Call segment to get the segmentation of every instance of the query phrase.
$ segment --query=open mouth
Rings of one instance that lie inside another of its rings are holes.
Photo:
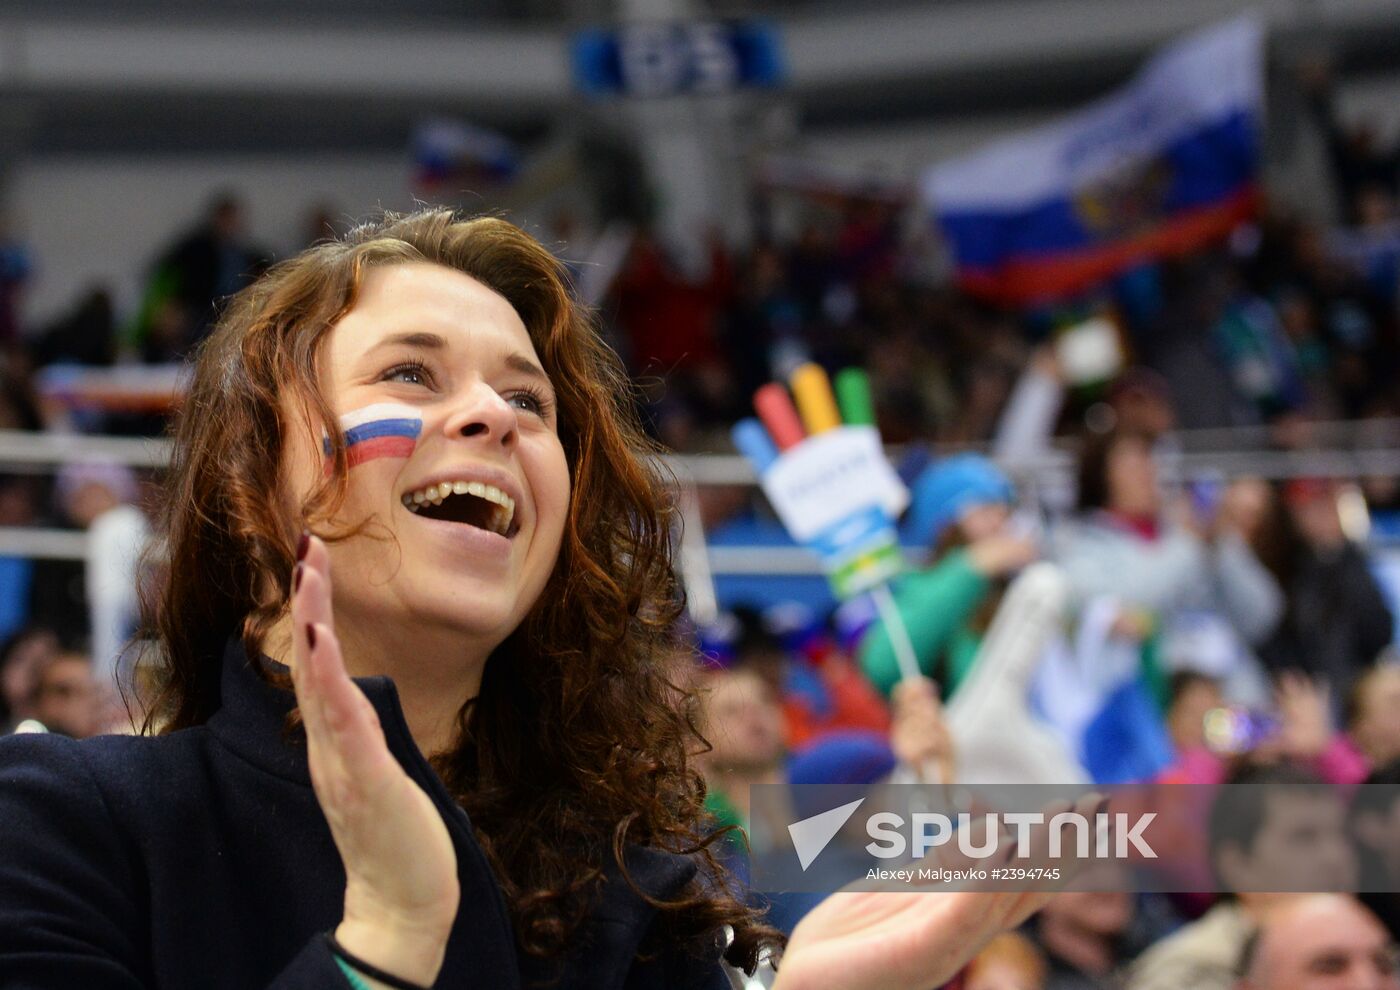
[[[401,498],[405,507],[416,514],[429,518],[470,525],[508,538],[514,536],[518,529],[515,520],[515,500],[497,487],[479,482],[454,481],[438,483],[406,494]]]

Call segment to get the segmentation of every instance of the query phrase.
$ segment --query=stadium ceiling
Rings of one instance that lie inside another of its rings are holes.
[[[573,27],[603,19],[610,0],[396,0],[389,18],[381,0],[225,0],[193,4],[175,0],[46,0],[45,5],[0,0],[0,145],[14,154],[167,151],[402,149],[415,119],[434,113],[456,115],[524,138],[577,111],[567,48]],[[918,4],[871,0],[855,4],[816,0],[718,0],[706,7],[718,15],[762,14],[779,26],[790,73],[786,93],[805,123],[826,126],[1068,107],[1104,91],[1130,74],[1146,53],[1179,33],[1236,14],[1245,6],[1235,0],[937,0]],[[1400,75],[1400,4],[1392,0],[1257,0],[1249,6],[1268,19],[1276,49],[1323,45],[1337,53],[1346,75]]]

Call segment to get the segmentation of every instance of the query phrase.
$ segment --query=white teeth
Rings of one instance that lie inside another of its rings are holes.
[[[492,513],[490,528],[503,536],[508,532],[514,518],[515,500],[497,487],[477,481],[456,480],[436,483],[402,496],[403,505],[416,513],[426,504],[440,505],[449,495],[471,495],[495,504],[499,509]]]
[[[505,508],[510,516],[514,516],[515,500],[499,489],[490,485],[480,485],[481,492],[473,491],[472,494],[476,494],[485,499]]]

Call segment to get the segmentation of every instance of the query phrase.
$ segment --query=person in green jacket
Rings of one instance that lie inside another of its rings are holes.
[[[892,593],[908,631],[922,673],[938,682],[945,699],[952,695],[969,671],[1010,577],[1040,555],[1035,540],[1015,532],[1010,525],[1014,490],[1009,480],[991,461],[976,454],[963,454],[942,459],[926,469],[913,486],[911,506],[903,527],[905,540],[932,546],[931,565],[896,580]],[[862,669],[882,692],[889,694],[902,677],[886,627],[879,621],[868,630],[859,649]]]

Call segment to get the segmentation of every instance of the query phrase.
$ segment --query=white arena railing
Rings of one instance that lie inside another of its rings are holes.
[[[1260,428],[1177,432],[1160,464],[1165,481],[1174,482],[1204,478],[1254,477],[1275,480],[1303,477],[1361,478],[1368,477],[1400,477],[1400,419],[1314,425],[1313,440],[1328,446],[1298,451],[1263,450],[1269,434]],[[708,486],[753,486],[757,480],[747,460],[732,454],[669,455],[663,460],[682,488],[681,509],[687,523],[681,545],[681,565],[692,588],[705,575],[819,575],[817,560],[801,548],[706,546],[696,509],[695,492]],[[169,461],[169,440],[0,430],[0,473],[48,474],[65,464],[89,462],[116,463],[139,469],[158,469]],[[1063,493],[1073,489],[1074,453],[1066,446],[1057,446],[1036,457],[1002,465],[1021,483],[1027,496],[1054,505],[1063,503]],[[42,527],[0,526],[0,556],[69,559],[84,558],[83,534],[72,530]]]

